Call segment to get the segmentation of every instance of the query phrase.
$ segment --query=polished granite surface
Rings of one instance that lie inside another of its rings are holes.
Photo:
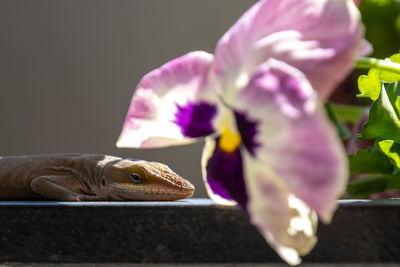
[[[246,215],[237,208],[217,205],[209,199],[188,199],[174,202],[84,202],[78,203],[49,201],[23,202],[0,202],[0,262],[41,263],[282,263],[253,226],[249,223]],[[319,242],[311,254],[304,258],[304,263],[395,263],[400,261],[400,200],[373,201],[361,200],[342,200],[330,226],[319,224],[318,232]]]

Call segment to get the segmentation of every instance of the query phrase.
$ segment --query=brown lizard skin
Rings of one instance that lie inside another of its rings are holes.
[[[190,197],[194,192],[194,186],[189,182],[175,173],[166,165],[161,163],[138,160],[124,159],[117,157],[105,155],[79,154],[48,154],[44,155],[18,156],[12,157],[0,157],[0,200],[38,200],[51,199],[64,201],[170,201]]]

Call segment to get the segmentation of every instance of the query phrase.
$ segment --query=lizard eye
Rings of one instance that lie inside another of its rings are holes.
[[[143,180],[143,179],[139,174],[135,173],[130,173],[130,179],[132,183],[137,184],[141,183]]]

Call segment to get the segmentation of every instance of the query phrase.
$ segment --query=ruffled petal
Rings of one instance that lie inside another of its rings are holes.
[[[299,264],[301,261],[300,256],[308,254],[315,245],[317,240],[316,236],[317,216],[305,203],[292,194],[280,177],[276,176],[275,172],[267,167],[264,162],[255,158],[248,153],[243,152],[243,163],[245,167],[245,178],[249,196],[247,207],[247,212],[251,221],[258,229],[267,241],[286,262],[293,265]]]
[[[335,87],[351,69],[355,60],[365,48],[365,44],[362,39],[364,29],[360,21],[360,15],[352,0],[264,0],[256,3],[241,17],[221,39],[217,44],[213,73],[222,80],[221,88],[232,90],[237,90],[246,85],[255,68],[269,58],[281,60],[297,68],[306,74],[314,89],[318,91],[321,99],[326,99]]]
[[[119,147],[148,148],[182,144],[194,141],[194,138],[205,136],[214,132],[212,120],[217,114],[216,94],[209,85],[207,79],[213,56],[205,52],[191,52],[169,62],[143,77],[134,94],[117,145]]]
[[[247,87],[240,92],[234,103],[235,113],[241,115],[241,121],[246,120],[248,126],[250,122],[254,127],[244,127],[238,122],[238,127],[242,137],[250,140],[242,140],[248,151],[256,158],[265,163],[266,168],[270,168],[272,174],[280,178],[291,192],[319,214],[325,222],[329,222],[336,205],[336,199],[343,193],[348,178],[347,165],[347,158],[342,144],[337,135],[336,131],[328,120],[323,109],[319,106],[318,101],[310,84],[301,72],[285,63],[273,60],[269,60],[256,70]]]
[[[239,148],[230,153],[223,151],[218,144],[220,139],[220,137],[216,138],[209,137],[207,138],[202,157],[202,169],[204,182],[208,193],[211,198],[219,204],[232,205],[238,204],[245,210],[247,203],[247,197],[246,186],[244,180],[243,171],[242,156]]]

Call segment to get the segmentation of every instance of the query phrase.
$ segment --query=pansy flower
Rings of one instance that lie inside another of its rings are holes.
[[[343,193],[348,176],[345,152],[335,130],[325,115],[322,102],[351,69],[362,48],[363,29],[358,11],[352,0],[264,0],[256,3],[228,30],[218,43],[214,55],[202,51],[192,52],[173,60],[144,76],[134,94],[117,146],[137,148],[150,148],[185,144],[205,138],[206,142],[202,158],[203,177],[209,194],[217,203],[238,204],[248,215],[251,221],[280,256],[290,264],[300,263],[300,256],[308,253],[316,243],[315,235],[318,215],[323,222],[329,222],[336,206],[335,200]]]

